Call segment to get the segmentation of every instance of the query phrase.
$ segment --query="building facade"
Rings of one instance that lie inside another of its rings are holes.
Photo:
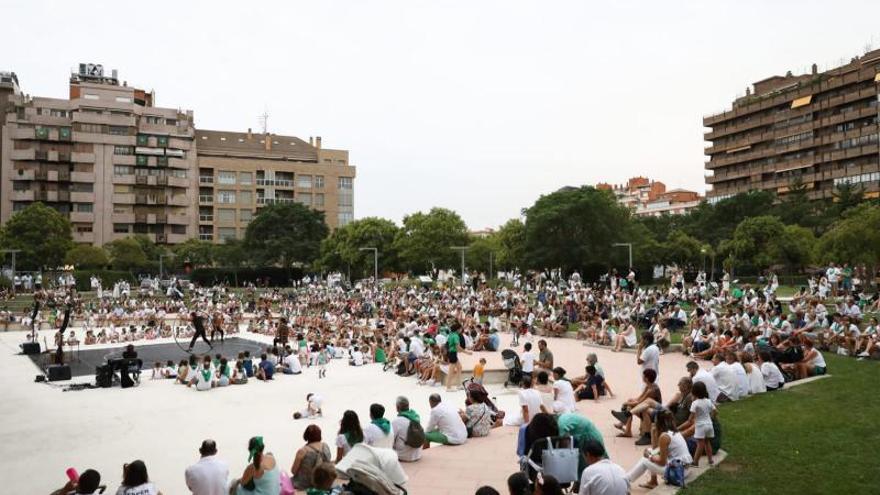
[[[666,186],[663,182],[655,181],[645,177],[632,177],[624,184],[614,185],[606,183],[600,183],[596,185],[597,189],[612,191],[618,203],[631,209],[636,216],[659,216],[665,214],[683,214],[695,207],[703,200],[697,192],[680,189],[666,190]]]
[[[321,149],[320,138],[309,144],[295,137],[218,131],[196,131],[192,111],[158,107],[153,93],[134,88],[92,64],[82,64],[70,77],[68,99],[31,97],[22,93],[14,73],[0,73],[0,221],[6,222],[15,212],[38,200],[70,217],[75,242],[99,245],[135,234],[145,234],[159,244],[177,244],[193,237],[220,242],[228,237],[242,238],[244,228],[260,207],[273,202],[296,201],[325,212],[326,220],[331,229],[353,220],[353,181],[356,169],[349,164],[347,151]]]
[[[749,190],[768,190],[784,196],[792,186],[805,187],[811,200],[833,198],[835,189],[842,184],[857,184],[864,188],[867,197],[877,197],[880,192],[880,147],[878,141],[878,85],[880,78],[880,49],[853,58],[849,63],[820,73],[814,63],[810,74],[774,76],[755,83],[744,96],[735,100],[730,110],[703,118],[703,124],[710,129],[704,136],[710,145],[705,152],[708,157],[706,181],[711,187],[706,198],[712,203]]]

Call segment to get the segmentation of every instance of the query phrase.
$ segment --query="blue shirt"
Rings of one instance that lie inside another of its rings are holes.
[[[274,366],[267,360],[265,360],[260,362],[259,366],[263,371],[267,379],[271,379],[274,373]]]

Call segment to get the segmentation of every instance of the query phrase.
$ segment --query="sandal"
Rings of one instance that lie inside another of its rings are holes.
[[[622,432],[618,434],[617,433],[616,437],[623,438],[632,438],[632,434],[629,434]]]

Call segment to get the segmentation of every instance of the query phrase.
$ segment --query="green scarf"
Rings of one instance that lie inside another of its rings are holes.
[[[420,422],[420,418],[417,412],[413,410],[406,410],[408,411],[403,411],[398,413],[398,416],[401,416],[406,418],[414,422]]]
[[[357,444],[362,442],[363,438],[358,439],[354,439],[349,431],[343,434],[346,440],[346,441],[350,447],[352,447]]]
[[[256,454],[264,448],[263,437],[258,435],[255,439],[255,444],[253,448],[249,452],[248,462],[252,461]]]
[[[371,421],[371,423],[375,425],[381,429],[386,435],[390,432],[391,426],[389,421],[383,417],[384,418],[378,418]]]
[[[205,381],[210,381],[211,379],[211,374],[212,374],[210,369],[202,369],[201,373]]]

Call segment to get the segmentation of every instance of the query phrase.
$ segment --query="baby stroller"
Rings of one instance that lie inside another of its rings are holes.
[[[508,377],[504,384],[505,389],[509,385],[518,385],[522,379],[522,368],[520,359],[517,353],[511,349],[505,349],[501,352],[504,365],[508,370]]]
[[[484,403],[490,409],[493,423],[499,419],[503,419],[505,415],[505,411],[499,411],[497,407],[490,398],[488,392],[483,385],[474,381],[470,378],[462,383],[467,395],[466,401],[466,405],[472,405],[471,397],[474,401]]]
[[[403,486],[407,482],[407,477],[399,463],[396,453],[390,449],[378,449],[359,443],[353,447],[349,452],[336,466],[337,472],[349,481],[345,484],[346,493],[351,493],[355,495],[406,495],[407,492]]]

